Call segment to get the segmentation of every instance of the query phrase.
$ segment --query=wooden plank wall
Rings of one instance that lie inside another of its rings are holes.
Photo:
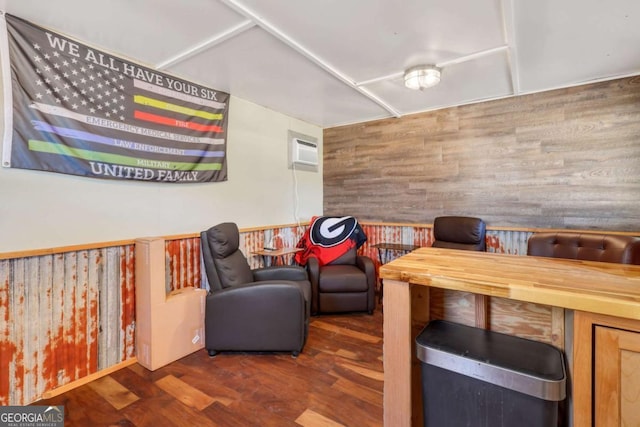
[[[325,129],[323,141],[324,173],[324,215],[353,215],[364,221],[431,223],[436,216],[457,214],[482,217],[491,226],[591,229],[637,231],[640,226],[640,76],[429,112],[407,116]]]

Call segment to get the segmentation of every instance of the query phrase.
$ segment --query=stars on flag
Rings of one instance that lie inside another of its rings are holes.
[[[124,76],[108,69],[101,69],[76,58],[66,58],[57,51],[48,51],[35,42],[32,46],[34,50],[33,61],[36,77],[34,81],[34,100],[52,105],[59,105],[71,110],[86,114],[97,115],[114,120],[125,121],[126,104],[125,89],[123,82]]]

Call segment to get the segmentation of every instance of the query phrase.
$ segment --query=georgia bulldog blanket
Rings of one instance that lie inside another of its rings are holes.
[[[311,220],[310,226],[295,247],[305,249],[295,254],[296,263],[305,266],[309,257],[314,257],[318,259],[320,265],[328,264],[341,256],[352,248],[358,249],[366,242],[367,238],[364,232],[355,218],[351,216],[338,217],[322,216],[313,216]]]

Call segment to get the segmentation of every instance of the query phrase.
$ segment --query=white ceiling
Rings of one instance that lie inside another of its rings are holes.
[[[0,0],[0,9],[103,50],[244,99],[324,128],[557,88],[640,74],[640,0],[167,0]],[[417,64],[435,64],[443,68],[440,85],[420,92],[403,87],[402,71]]]

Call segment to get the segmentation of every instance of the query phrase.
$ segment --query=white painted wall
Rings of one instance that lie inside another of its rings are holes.
[[[307,220],[313,215],[322,214],[322,164],[317,172],[293,171],[288,168],[288,129],[322,140],[322,129],[232,96],[230,102],[227,158],[228,162],[228,181],[219,183],[179,184],[103,180],[50,173],[0,167],[0,253],[134,238],[138,237],[199,232],[221,221],[234,221],[241,227],[284,224]]]

